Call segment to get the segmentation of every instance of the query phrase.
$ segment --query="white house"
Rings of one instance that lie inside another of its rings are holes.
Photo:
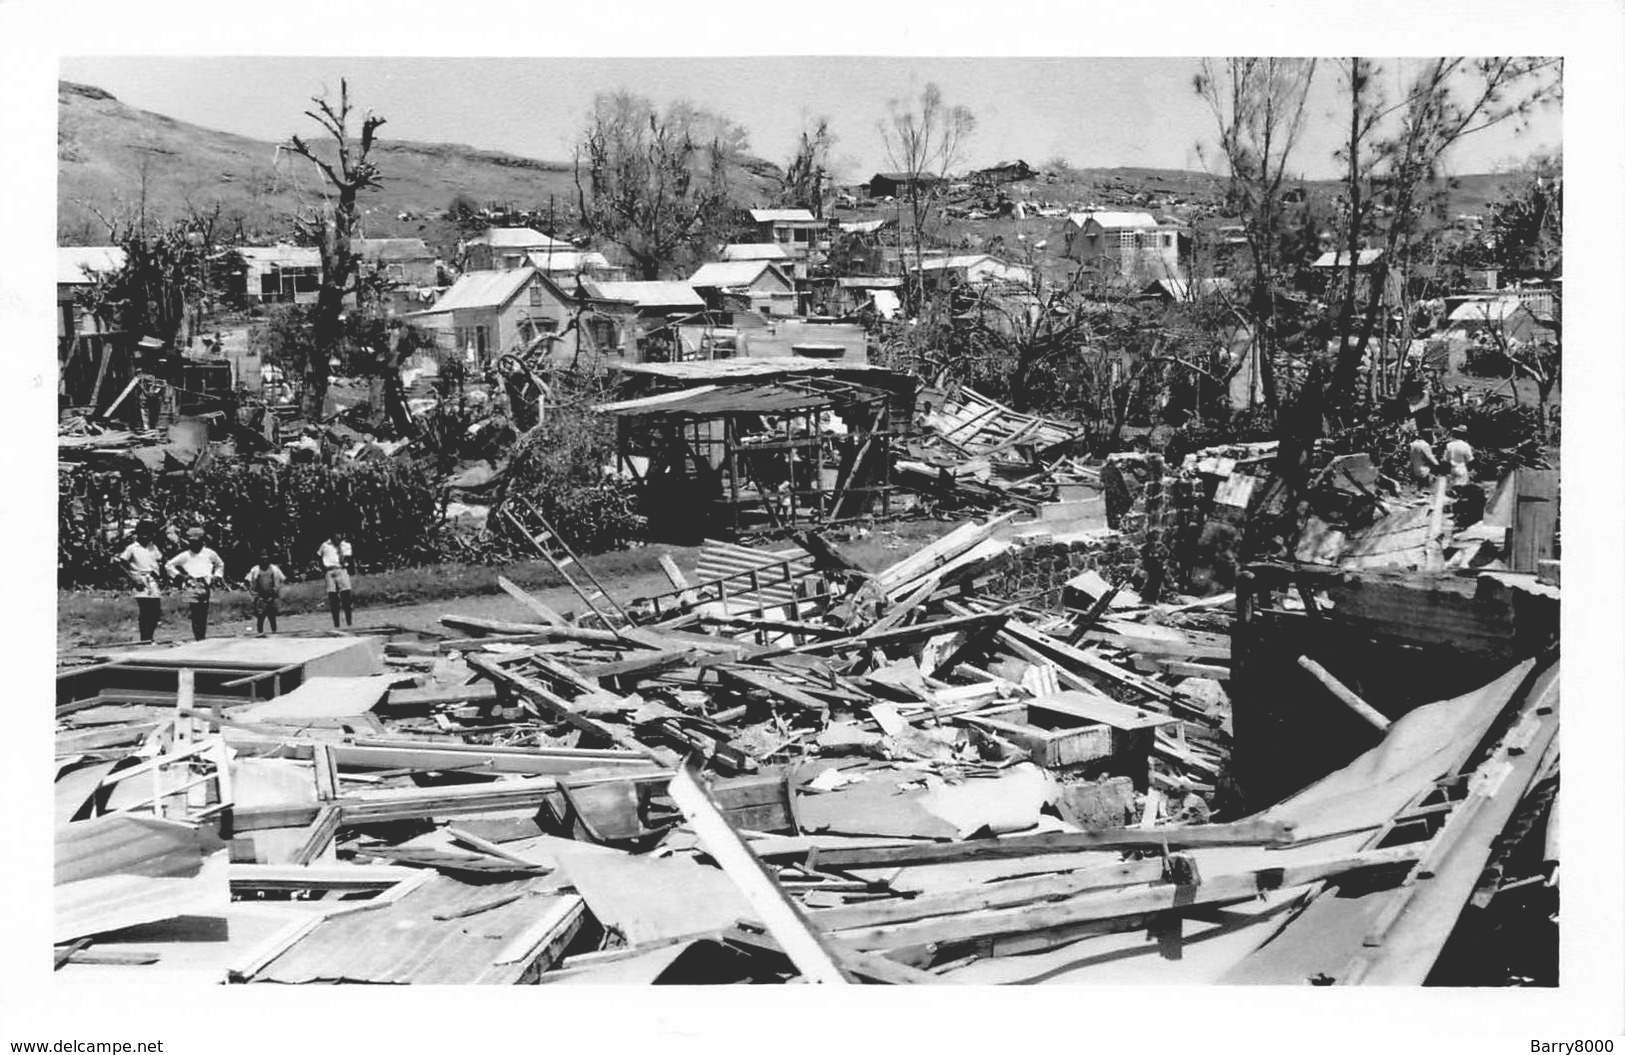
[[[1179,225],[1159,223],[1150,213],[1093,210],[1069,215],[1063,227],[1064,256],[1100,273],[1140,279],[1169,278],[1183,281],[1185,274],[1183,263],[1186,237]]]
[[[525,267],[507,271],[480,271],[467,273],[443,293],[432,308],[406,316],[414,323],[437,332],[441,343],[460,351],[472,351],[475,361],[483,363],[505,352],[526,346],[538,336],[561,331],[578,306],[556,283],[534,268]]]
[[[468,271],[511,270],[527,266],[531,252],[572,251],[577,248],[569,242],[554,238],[529,228],[500,228],[492,227],[463,242],[465,257],[464,268]]]
[[[747,297],[750,308],[765,314],[794,315],[798,313],[799,299],[793,281],[773,262],[765,260],[748,261],[720,261],[703,264],[687,281],[713,307],[720,307],[723,294]]]

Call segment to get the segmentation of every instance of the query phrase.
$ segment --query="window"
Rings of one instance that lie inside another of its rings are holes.
[[[543,306],[543,290],[540,283],[534,281],[530,284],[529,291],[529,302],[530,306],[535,307]]]
[[[1174,243],[1174,237],[1172,233],[1165,233],[1163,236],[1163,241],[1162,243],[1165,248],[1171,248]]]
[[[390,264],[385,267],[385,274],[388,279],[393,282],[404,282],[406,277],[404,265],[399,264]]]

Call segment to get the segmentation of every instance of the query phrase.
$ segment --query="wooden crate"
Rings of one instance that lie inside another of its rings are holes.
[[[1028,702],[1000,706],[963,716],[962,721],[980,726],[1016,744],[1031,754],[1034,761],[1045,768],[1065,768],[1109,757],[1113,752],[1113,729],[1109,726],[1065,710]]]

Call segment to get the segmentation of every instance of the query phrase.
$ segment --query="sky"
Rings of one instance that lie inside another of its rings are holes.
[[[207,127],[275,141],[305,129],[308,100],[348,77],[356,103],[386,116],[385,135],[401,139],[460,143],[547,160],[566,160],[596,93],[626,88],[663,102],[681,97],[728,116],[748,128],[754,153],[783,164],[808,119],[827,115],[837,140],[833,153],[839,179],[856,182],[890,166],[878,127],[893,100],[908,100],[933,81],[949,103],[969,106],[978,121],[963,158],[968,168],[1017,157],[1039,167],[1058,156],[1079,167],[1139,166],[1213,171],[1197,147],[1213,140],[1213,118],[1191,86],[1198,58],[978,58],[776,57],[650,58],[140,57],[63,57],[61,77],[107,89],[127,104]],[[1455,174],[1492,171],[1561,145],[1561,112],[1555,104],[1536,113],[1527,128],[1498,127],[1464,140],[1447,163]],[[1294,163],[1309,178],[1336,175],[1332,153],[1341,134],[1334,67],[1322,62],[1310,103],[1310,122]],[[1393,88],[1403,74],[1402,60],[1381,60]]]

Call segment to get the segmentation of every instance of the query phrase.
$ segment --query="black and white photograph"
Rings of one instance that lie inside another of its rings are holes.
[[[142,26],[140,47],[66,31],[10,77],[47,105],[26,140],[37,175],[9,199],[30,286],[0,285],[26,327],[6,324],[28,405],[23,564],[55,545],[56,582],[31,570],[12,668],[31,667],[4,779],[23,889],[6,897],[16,969],[42,997],[15,1052],[231,1050],[232,1038],[182,1021],[216,987],[294,1008],[297,986],[590,986],[570,1043],[606,1043],[628,1001],[661,985],[1109,986],[1082,1023],[1023,1026],[1078,1041],[1148,1029],[1192,994],[1191,1014],[1272,1026],[1271,993],[1305,1037],[1355,1005],[1417,1029],[1489,1030],[1511,1051],[1606,1052],[1625,1029],[1618,974],[1620,809],[1618,420],[1620,202],[1618,64],[1562,35],[1436,32],[1306,36],[1191,33],[1165,11],[1115,12],[1090,51],[1143,32],[1136,54],[1062,55],[1043,13],[946,7],[958,41],[916,55],[907,14],[776,13],[759,36],[609,30],[637,9],[574,12],[554,42],[500,25],[519,10],[418,13],[460,23],[446,43],[426,25],[305,36],[243,13],[192,41]],[[434,1051],[423,1000],[372,1017],[357,996],[318,1047],[394,1041]],[[953,1038],[968,1008],[949,994],[904,1027],[855,1017],[847,1041]],[[741,993],[716,1005],[659,998],[660,1015],[747,1015],[748,1035],[802,1028]],[[128,1027],[76,1028],[66,1006],[130,989]],[[490,1004],[551,1030],[580,995]],[[1561,735],[1564,682],[1589,724]],[[297,1042],[260,1017],[250,1049]],[[833,1027],[799,989],[808,1040]],[[1616,39],[1621,18],[1575,4]]]

